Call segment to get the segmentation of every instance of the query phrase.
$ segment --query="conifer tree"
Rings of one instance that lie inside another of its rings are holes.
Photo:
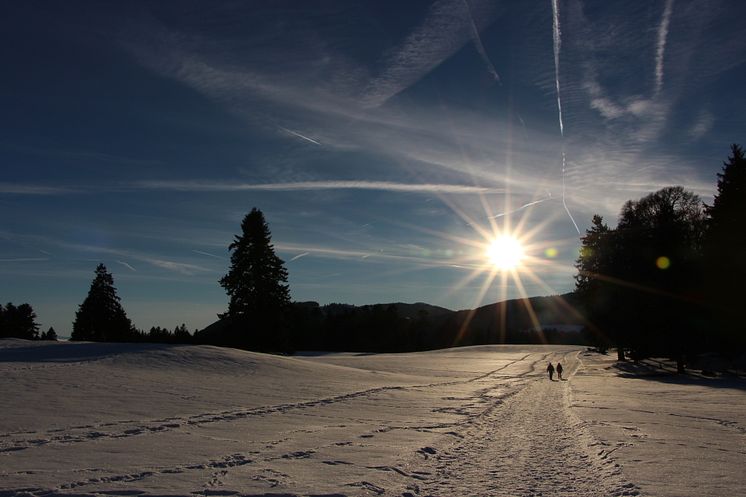
[[[746,276],[746,259],[743,254],[746,246],[746,160],[743,149],[734,143],[731,147],[731,153],[718,176],[717,192],[712,205],[706,209],[709,216],[705,246],[705,258],[708,278],[707,291],[718,330],[717,346],[726,349],[734,350],[746,344],[742,298],[742,289]]]
[[[110,341],[127,341],[133,339],[136,334],[134,329],[121,304],[114,285],[113,277],[107,270],[104,264],[99,264],[96,269],[94,278],[87,296],[77,311],[70,340]]]
[[[242,233],[236,236],[229,247],[231,254],[231,265],[229,271],[220,281],[230,298],[228,310],[222,317],[227,317],[240,328],[241,337],[236,337],[239,345],[263,348],[272,348],[281,347],[279,335],[282,318],[290,303],[289,288],[287,284],[288,275],[283,262],[275,253],[268,226],[261,211],[254,208],[244,218],[241,224]]]
[[[59,340],[56,332],[53,327],[50,326],[50,327],[47,331],[42,333],[40,339],[42,340],[55,341]]]
[[[9,302],[4,308],[0,304],[0,337],[13,337],[34,340],[39,338],[38,333],[39,326],[35,321],[37,316],[30,305],[26,303],[16,306]]]

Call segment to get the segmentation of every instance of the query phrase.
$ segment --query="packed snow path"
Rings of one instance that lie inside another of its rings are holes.
[[[565,368],[564,380],[549,381],[545,372],[504,400],[488,406],[481,414],[470,419],[462,439],[437,456],[437,476],[423,485],[429,495],[568,496],[582,497],[639,495],[633,484],[625,481],[620,468],[590,435],[585,426],[570,409],[568,378],[578,366],[577,353],[550,354],[537,365],[542,370],[550,359],[555,365],[559,359]]]
[[[0,339],[0,398],[5,400],[0,421],[0,496],[50,497],[153,496],[177,495],[306,496],[551,496],[692,495],[696,487],[679,485],[658,493],[652,473],[665,469],[671,481],[682,481],[675,467],[662,468],[671,449],[687,443],[673,438],[683,427],[708,439],[694,448],[704,476],[718,482],[718,492],[698,491],[696,495],[742,495],[738,474],[743,458],[743,390],[709,389],[710,394],[697,389],[696,398],[724,411],[717,416],[701,410],[701,403],[687,402],[687,412],[671,401],[655,406],[657,383],[647,383],[649,409],[628,409],[640,384],[621,396],[617,392],[638,380],[622,380],[595,356],[584,355],[578,347],[506,346],[471,347],[410,354],[319,354],[288,358],[211,347],[104,344],[51,344]],[[568,381],[549,381],[545,369],[548,361],[563,363]],[[690,386],[682,384],[676,394],[686,401]],[[646,425],[634,426],[635,415],[647,416]],[[639,489],[629,470],[647,484]],[[688,475],[699,476],[695,467],[688,467]]]

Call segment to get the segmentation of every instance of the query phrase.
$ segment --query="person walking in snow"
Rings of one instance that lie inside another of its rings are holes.
[[[547,369],[546,369],[549,375],[550,381],[553,381],[553,375],[555,370],[554,367],[551,362],[550,362],[547,367]]]
[[[561,363],[558,362],[556,369],[559,381],[560,380],[562,380],[562,376],[563,368],[561,364]]]

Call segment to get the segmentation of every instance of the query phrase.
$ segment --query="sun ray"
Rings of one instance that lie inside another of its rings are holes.
[[[476,312],[478,306],[475,306],[470,309],[455,338],[453,346],[456,346],[460,342]],[[498,271],[492,270],[487,276],[483,285],[479,292],[476,302],[481,302],[481,301],[494,280],[494,279]]]
[[[539,321],[534,309],[526,292],[522,281],[518,275],[512,271],[511,275],[515,284],[518,288],[524,306],[534,327],[537,331],[543,343],[547,343],[546,337],[545,337]]]

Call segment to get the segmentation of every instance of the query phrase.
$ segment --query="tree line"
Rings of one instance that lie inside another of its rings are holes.
[[[746,281],[746,258],[742,257],[746,241],[746,162],[742,148],[735,144],[718,177],[717,192],[712,205],[705,205],[696,194],[674,185],[623,204],[616,227],[611,227],[598,215],[593,216],[591,226],[582,238],[574,293],[554,299],[581,317],[586,329],[581,339],[600,348],[617,347],[619,359],[663,355],[675,358],[682,370],[688,358],[705,350],[727,354],[740,353],[746,345],[740,288]],[[103,264],[98,265],[87,296],[76,313],[71,339],[98,341],[148,341],[223,345],[261,351],[330,350],[394,352],[488,343],[558,343],[579,342],[576,334],[500,328],[499,322],[520,326],[521,307],[503,305],[449,314],[431,313],[433,307],[403,313],[401,304],[356,307],[342,304],[321,306],[313,302],[292,302],[284,262],[276,255],[263,213],[254,207],[243,219],[240,232],[228,247],[231,254],[229,271],[219,282],[229,297],[228,309],[216,323],[191,335],[183,324],[172,330],[153,326],[148,333],[136,329],[124,311],[109,272]],[[0,335],[39,338],[31,306],[7,304],[0,313]]]
[[[39,333],[40,326],[36,321],[37,316],[31,306],[27,303],[21,304],[17,306],[10,302],[4,305],[0,305],[0,338],[20,338],[34,340],[38,339],[45,340],[57,340],[57,334],[52,326],[45,332]]]
[[[192,335],[183,324],[175,327],[173,331],[159,327],[153,327],[147,332],[137,329],[128,317],[121,304],[114,285],[113,277],[104,264],[98,264],[87,296],[76,313],[71,340],[137,342],[188,343],[192,342]],[[51,327],[45,332],[39,333],[40,325],[36,322],[37,316],[30,304],[26,303],[16,306],[11,303],[0,305],[0,338],[19,338],[31,340],[58,340],[57,332]]]
[[[601,348],[616,347],[620,361],[629,353],[634,359],[652,356],[666,356],[676,359],[680,372],[693,356],[706,350],[733,356],[743,352],[746,341],[741,287],[746,281],[746,261],[743,256],[746,245],[746,162],[741,146],[733,145],[729,156],[718,176],[717,192],[711,205],[705,205],[696,194],[677,186],[667,187],[636,200],[626,202],[622,207],[616,228],[610,228],[598,214],[593,217],[591,226],[582,238],[581,254],[577,261],[576,290],[586,314],[588,338]]]

